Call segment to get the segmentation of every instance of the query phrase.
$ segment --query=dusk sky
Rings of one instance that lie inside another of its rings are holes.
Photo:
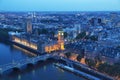
[[[120,11],[120,0],[0,0],[0,11]]]

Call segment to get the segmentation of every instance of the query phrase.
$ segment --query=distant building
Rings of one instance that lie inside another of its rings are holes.
[[[81,31],[81,25],[79,24],[75,24],[74,26],[76,29],[77,34],[79,34]]]
[[[26,31],[28,34],[32,34],[32,28],[33,30],[32,26],[32,22],[31,19],[27,19],[26,26]]]

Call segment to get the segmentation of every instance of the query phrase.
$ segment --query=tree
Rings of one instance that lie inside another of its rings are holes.
[[[91,59],[87,59],[86,57],[85,62],[89,67],[95,67],[97,63],[97,62]]]
[[[118,63],[114,63],[116,64],[111,65],[107,63],[103,63],[101,64],[96,68],[101,72],[103,72],[109,75],[114,76],[119,76],[120,74],[120,64]]]
[[[66,32],[64,32],[64,37],[65,39],[68,35],[68,33]]]
[[[83,57],[79,54],[77,57],[77,61],[81,61],[81,60]]]
[[[72,53],[68,52],[64,54],[66,55],[66,57],[68,58],[72,55],[70,54]]]
[[[38,33],[39,35],[42,34],[48,34],[48,30],[46,29],[38,29]]]
[[[47,34],[48,32],[48,30],[46,29],[42,29],[41,33],[42,31],[42,34]]]
[[[98,65],[102,63],[102,60],[101,60],[99,55],[95,57],[95,61],[99,64]]]
[[[86,36],[86,32],[82,32],[78,34],[76,38],[77,39],[81,39],[85,37]]]
[[[85,50],[83,49],[80,50],[81,52],[80,51],[82,58],[85,56]]]
[[[96,36],[90,36],[89,38],[91,39],[89,40],[98,41],[98,37]]]

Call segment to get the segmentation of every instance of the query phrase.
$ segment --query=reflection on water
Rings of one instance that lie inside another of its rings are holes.
[[[46,70],[46,66],[44,66],[44,70]]]
[[[57,68],[58,68],[59,71],[64,72],[64,70],[63,69],[56,67]]]
[[[18,78],[18,80],[21,80],[21,75],[19,73]]]
[[[34,77],[35,73],[35,70],[32,70],[32,74]]]
[[[36,56],[38,56],[36,54],[29,51],[18,46],[17,45],[13,45],[13,47],[24,52],[24,53],[35,57]]]

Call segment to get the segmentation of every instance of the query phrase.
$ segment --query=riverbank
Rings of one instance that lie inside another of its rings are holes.
[[[85,73],[77,70],[74,68],[72,68],[68,66],[61,64],[55,63],[57,64],[53,64],[58,67],[69,71],[73,73],[81,76],[89,80],[102,80],[98,78],[91,75]]]

